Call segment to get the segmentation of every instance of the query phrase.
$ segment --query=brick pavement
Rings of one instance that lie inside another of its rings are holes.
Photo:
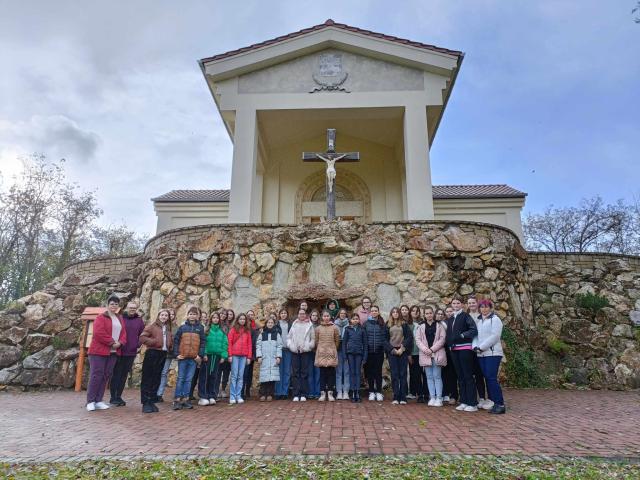
[[[279,401],[270,403],[251,401],[243,405],[220,404],[188,411],[172,412],[168,403],[160,404],[160,414],[141,414],[137,390],[128,390],[123,397],[130,403],[125,407],[90,413],[84,409],[84,394],[66,391],[16,394],[0,393],[1,428],[0,443],[0,461],[42,461],[100,457],[117,458],[198,455],[247,455],[406,454],[436,453],[480,455],[509,455],[590,456],[640,458],[640,396],[638,392],[534,390],[506,390],[509,414],[495,417],[484,412],[472,413],[455,412],[452,407],[432,408],[416,403],[402,406],[364,401],[360,406],[345,402],[328,403]]]

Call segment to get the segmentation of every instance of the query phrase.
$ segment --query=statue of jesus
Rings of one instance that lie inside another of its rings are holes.
[[[335,163],[346,156],[348,154],[344,154],[331,158],[326,157],[321,154],[317,154],[317,157],[322,160],[327,164],[327,168],[326,173],[328,185],[329,192],[333,192],[333,187],[336,174]]]

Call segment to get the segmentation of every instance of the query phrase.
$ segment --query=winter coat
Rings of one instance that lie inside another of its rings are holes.
[[[386,338],[385,325],[379,325],[377,321],[370,317],[364,324],[364,328],[366,335],[368,353],[378,353],[384,350],[384,346]]]
[[[411,326],[405,323],[402,323],[402,335],[403,333],[402,347],[404,347],[404,352],[402,353],[410,354],[413,344],[413,336]],[[388,355],[396,355],[391,352],[396,348],[390,342],[390,327],[386,326],[385,329],[385,334],[384,349]]]
[[[166,340],[163,339],[163,325],[156,321],[146,326],[143,331],[139,336],[139,340],[141,344],[146,346],[147,349],[162,350],[164,342],[166,341],[166,347],[168,352],[173,350],[173,336],[168,324],[165,325],[165,330]]]
[[[228,337],[219,325],[213,324],[210,328],[206,340],[205,352],[208,357],[212,357],[216,356],[222,359],[228,358]]]
[[[340,337],[341,339],[344,337],[344,333],[347,326],[349,326],[349,320],[350,319],[346,318],[343,320],[339,318],[334,319],[334,324],[339,330]]]
[[[111,346],[115,343],[112,337],[112,321],[107,310],[105,312],[97,316],[93,323],[93,333],[91,342],[89,347],[88,354],[90,355],[109,356],[111,353]],[[122,346],[127,342],[127,334],[123,319],[120,315],[117,315],[121,325],[121,329],[118,341]],[[121,347],[114,352],[118,355],[121,355]]]
[[[282,337],[277,328],[271,329],[264,329],[257,338],[256,343],[256,358],[261,359],[259,380],[261,383],[268,382],[276,382],[280,380],[280,370],[279,366],[276,362],[276,358],[282,358]]]
[[[192,359],[198,356],[203,357],[205,348],[206,340],[203,326],[200,322],[190,323],[188,320],[180,326],[174,335],[173,348],[175,356],[182,355],[183,357]]]
[[[362,360],[365,364],[368,353],[366,332],[363,327],[359,325],[356,327],[350,325],[345,328],[344,334],[342,340],[342,350],[345,355],[351,354],[362,355],[363,359]]]
[[[485,318],[480,317],[476,322],[478,330],[478,334],[473,341],[473,348],[478,347],[481,351],[476,352],[478,357],[499,356],[504,356],[501,340],[503,325],[502,320],[493,312]]]
[[[336,367],[338,363],[338,358],[337,351],[340,341],[340,335],[338,327],[332,324],[326,325],[321,324],[315,328],[315,334],[316,352],[314,365],[318,367]]]
[[[123,319],[125,328],[127,332],[127,342],[122,347],[121,352],[123,356],[136,356],[141,345],[140,336],[145,328],[144,320],[137,313],[130,317],[127,312],[124,312],[122,317]]]
[[[243,356],[250,360],[253,358],[253,332],[244,329],[239,330],[235,328],[231,328],[228,334],[228,357],[237,356]]]
[[[290,351],[294,353],[300,353],[309,352],[313,350],[315,346],[315,337],[313,324],[309,321],[301,322],[297,319],[292,323],[287,336],[287,345]]]
[[[287,338],[288,334],[291,324],[288,320],[278,320],[277,325],[276,323],[276,328],[279,329],[279,332],[283,340],[283,348],[284,350],[288,350],[286,343]]]
[[[446,324],[443,322],[436,322],[436,332],[433,344],[429,347],[426,335],[426,328],[427,322],[423,322],[417,330],[416,341],[419,351],[419,364],[424,367],[432,365],[432,359],[435,359],[435,364],[439,366],[447,366],[447,359],[445,347],[446,333]],[[431,350],[432,354],[430,355],[427,354],[427,349]]]
[[[446,345],[451,349],[461,349],[466,348],[471,349],[472,341],[475,336],[477,336],[477,327],[475,322],[471,316],[466,312],[460,311],[457,318],[453,315],[446,320],[447,324],[446,335]]]
[[[417,322],[414,320],[415,321],[411,324],[414,341],[412,350],[411,355],[419,355],[419,350],[417,344],[415,340],[417,336],[417,333],[418,329],[422,323],[425,323],[423,321]]]

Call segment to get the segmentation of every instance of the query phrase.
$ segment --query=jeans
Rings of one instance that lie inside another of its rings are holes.
[[[164,365],[161,374],[160,384],[157,392],[157,396],[160,397],[163,395],[167,384],[169,370],[170,370],[173,358],[166,357]]]
[[[230,377],[230,399],[238,401],[241,397],[244,378],[244,373],[247,357],[234,355],[232,359]]]
[[[127,378],[132,368],[136,356],[121,356],[117,358],[113,371],[110,383],[110,398],[112,401],[120,399],[124,390]]]
[[[407,391],[407,376],[408,356],[406,352],[401,355],[388,354],[388,359],[391,372],[391,377],[393,393],[393,400],[402,401],[406,401]]]
[[[112,375],[117,358],[117,354],[111,354],[107,356],[99,355],[88,355],[90,368],[89,381],[87,391],[87,403],[98,402],[102,402],[107,383],[108,383]]]
[[[360,395],[359,394],[361,379],[362,355],[352,354],[347,354],[347,358],[349,366],[350,384],[353,391],[354,396]]]
[[[482,371],[479,363],[479,359],[474,351],[473,358],[474,356],[473,367],[473,374],[477,393],[479,398],[486,399],[486,393],[485,378]]]
[[[452,358],[458,379],[460,394],[459,402],[471,406],[477,406],[477,397],[475,384],[473,376],[473,362],[474,352],[470,350],[452,350]]]
[[[291,376],[292,392],[294,397],[307,396],[308,394],[309,380],[309,372],[313,366],[312,362],[313,352],[295,353],[292,352],[292,378]]]
[[[428,389],[430,398],[442,398],[443,394],[443,384],[441,372],[442,372],[442,366],[436,365],[434,360],[432,358],[432,365],[424,367],[424,372],[426,376]]]
[[[336,367],[318,367],[320,372],[319,380],[320,384],[320,391],[333,392],[335,389],[336,371]]]
[[[502,406],[504,405],[504,401],[501,388],[497,378],[502,356],[487,356],[478,358],[480,366],[486,380],[490,399],[497,405]]]
[[[443,385],[443,396],[448,396],[454,399],[458,399],[458,381],[450,349],[445,347],[447,359],[447,365],[442,369]]]
[[[155,402],[157,398],[157,394],[167,353],[166,351],[154,349],[146,349],[142,366],[141,383],[140,387],[141,391],[141,402],[143,405]]]
[[[365,365],[365,373],[368,383],[369,393],[382,393],[382,370],[384,359],[384,354],[383,350],[378,352],[369,352],[367,362]]]
[[[194,359],[184,359],[182,360],[178,360],[178,374],[174,396],[175,399],[182,398],[188,398],[191,386],[192,379],[195,373],[196,367],[196,363]]]
[[[409,389],[410,393],[416,396],[421,397],[426,397],[427,393],[427,387],[426,382],[425,373],[423,369],[419,363],[419,355],[412,355],[412,362],[409,367]]]
[[[252,386],[253,380],[254,364],[253,362],[245,366],[243,377],[243,388],[241,394],[243,398],[250,398],[250,391]]]
[[[279,367],[280,377],[280,381],[276,382],[275,391],[275,395],[282,396],[288,396],[288,393],[291,376],[291,362],[292,356],[291,352],[287,349],[283,348],[281,361]]]
[[[336,388],[337,392],[348,392],[350,384],[349,377],[349,364],[347,360],[347,356],[341,349],[338,353],[338,364],[336,368]]]

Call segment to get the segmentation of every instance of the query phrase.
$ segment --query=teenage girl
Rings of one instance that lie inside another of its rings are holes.
[[[291,352],[286,344],[286,340],[288,336],[288,332],[291,325],[288,316],[288,312],[286,308],[281,308],[278,314],[278,320],[277,325],[283,340],[282,353],[282,358],[279,366],[280,372],[280,380],[276,383],[275,390],[275,396],[276,400],[283,400],[288,398],[291,373]]]
[[[398,404],[405,405],[407,402],[407,378],[408,356],[413,344],[413,339],[410,326],[403,320],[400,308],[394,307],[391,311],[389,320],[386,329],[386,335],[385,348],[388,357],[391,373],[391,377],[393,392],[393,404]]]
[[[419,351],[414,340],[411,355],[409,358],[409,393],[417,398],[417,403],[425,403],[425,398],[428,393],[427,392],[426,380],[424,376],[424,372],[419,363]],[[423,322],[420,306],[414,304],[409,310],[409,320],[408,324],[411,326],[414,339],[416,338],[416,334],[419,327]]]
[[[312,359],[312,362],[310,366],[309,373],[309,399],[318,399],[320,395],[320,372],[319,367],[315,366],[315,357],[316,353],[314,348]],[[319,321],[320,317],[318,309],[313,309],[310,314],[310,319],[312,326],[315,330],[319,325]],[[314,336],[315,339],[315,333]]]
[[[347,359],[349,365],[350,383],[352,390],[351,401],[359,403],[361,400],[359,391],[361,382],[360,374],[362,365],[367,362],[367,339],[365,331],[360,322],[360,318],[358,314],[354,313],[351,318],[349,326],[345,328],[341,349]]]
[[[244,377],[244,371],[246,363],[251,362],[252,356],[252,337],[251,330],[247,323],[247,315],[242,312],[234,322],[228,334],[228,360],[231,364],[230,383],[230,404],[243,404],[244,400],[241,395]]]
[[[384,359],[384,347],[386,334],[384,320],[380,314],[379,307],[374,305],[370,310],[370,315],[364,325],[364,329],[366,334],[368,355],[365,367],[365,374],[367,378],[369,393],[369,401],[383,401],[382,386],[382,370]]]
[[[419,358],[419,363],[424,369],[426,376],[430,398],[427,406],[432,406],[439,407],[443,406],[443,401],[442,397],[443,387],[441,372],[442,367],[446,365],[447,361],[446,353],[444,347],[446,334],[446,330],[442,321],[436,321],[434,317],[434,311],[432,307],[425,307],[425,321],[419,328],[417,332],[416,343],[420,351]]]
[[[316,349],[315,366],[319,368],[320,374],[320,394],[319,401],[325,401],[326,398],[331,402],[335,401],[334,395],[336,375],[336,368],[338,361],[338,348],[340,341],[340,336],[339,329],[333,324],[330,311],[326,309],[322,311],[322,317],[321,324],[315,330],[315,339]]]
[[[349,365],[343,349],[338,349],[338,364],[336,368],[336,380],[337,400],[349,400]],[[341,308],[338,313],[338,315],[334,322],[334,323],[339,330],[341,340],[344,336],[345,328],[349,325],[349,320],[347,314],[347,309]]]
[[[206,356],[208,357],[207,386],[206,398],[208,399],[210,405],[216,404],[219,389],[222,370],[222,366],[228,363],[226,361],[228,357],[228,337],[221,327],[220,322],[220,313],[216,312],[211,314],[210,323],[205,350]]]

